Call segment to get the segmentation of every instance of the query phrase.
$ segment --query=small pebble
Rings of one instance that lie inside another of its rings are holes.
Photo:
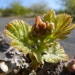
[[[1,70],[4,72],[8,72],[8,66],[4,63],[6,62],[1,62],[0,65]]]

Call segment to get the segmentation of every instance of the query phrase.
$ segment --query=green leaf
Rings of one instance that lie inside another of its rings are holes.
[[[11,32],[7,30],[4,30],[5,35],[9,37],[9,38],[13,40],[16,39],[18,39],[12,34],[11,33]]]
[[[17,40],[12,40],[14,41],[11,41],[10,45],[14,46],[15,48],[19,48],[17,49],[21,51],[22,49],[23,54],[27,54],[31,51],[30,50],[28,47],[24,46],[25,45],[21,42]]]
[[[44,61],[51,63],[55,63],[61,60],[63,61],[67,61],[69,59],[67,55],[65,53],[62,47],[61,48],[59,43],[55,43],[46,51],[45,51],[43,56],[42,57],[42,63],[44,63]]]
[[[23,39],[25,37],[29,37],[27,36],[30,28],[29,28],[28,24],[24,22],[21,20],[13,20],[13,21],[7,24],[6,25],[6,29],[12,34],[14,34],[12,35],[16,37],[20,40]],[[11,35],[10,38],[12,38]]]
[[[53,10],[50,10],[49,12],[44,15],[42,19],[44,23],[45,21],[45,23],[48,22],[51,24],[53,24],[53,29],[49,29],[50,24],[48,27],[48,29],[52,31],[51,34],[48,35],[45,39],[47,40],[54,41],[58,39],[65,39],[67,36],[67,34],[70,34],[71,30],[75,27],[75,23],[74,25],[71,25],[72,19],[70,15],[64,14],[58,14],[57,16]]]
[[[72,19],[70,15],[64,14],[59,14],[56,18],[55,22],[56,26],[55,24],[56,31],[61,30],[62,30],[68,26],[69,26],[72,21]]]
[[[74,29],[75,25],[75,24],[71,25],[72,19],[70,15],[64,14],[60,14],[56,16],[55,23],[54,22],[55,26],[55,29],[53,33],[52,32],[52,37],[54,40],[59,39],[64,39],[68,36],[65,35],[70,34],[71,30]]]
[[[56,16],[54,11],[52,10],[51,9],[48,13],[44,14],[42,21],[43,19],[44,22],[48,22],[46,21],[51,22],[55,22],[55,20]]]
[[[7,24],[6,26],[6,30],[4,30],[4,33],[12,40],[11,45],[19,49],[20,50],[22,50],[25,54],[28,53],[32,44],[32,42],[29,38],[29,34],[31,29],[31,26],[30,26],[26,23],[21,20],[13,20],[13,21]]]

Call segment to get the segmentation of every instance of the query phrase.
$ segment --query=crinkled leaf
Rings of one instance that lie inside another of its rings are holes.
[[[68,57],[65,53],[62,47],[61,48],[59,43],[54,43],[54,45],[53,45],[46,51],[45,52],[43,56],[42,57],[42,63],[45,59],[45,61],[51,63],[49,62],[54,63],[55,63],[61,60],[63,61],[67,61],[68,59]]]
[[[70,15],[64,14],[60,14],[56,17],[55,24],[56,24],[55,27],[56,31],[61,30],[62,30],[69,25],[70,25],[70,24],[72,21],[72,19]]]
[[[9,37],[11,38],[9,39],[18,39],[12,34],[11,33],[11,32],[7,30],[4,30],[4,33]]]
[[[70,34],[71,30],[75,27],[75,24],[71,25],[72,20],[71,16],[66,14],[62,14],[56,15],[54,11],[52,10],[49,11],[49,12],[44,15],[42,19],[44,23],[45,22],[46,23],[47,22],[52,23],[54,28],[51,30],[53,32],[44,39],[49,40],[50,38],[50,41],[54,41],[58,39],[64,39],[68,36],[65,35]],[[49,28],[49,27],[48,26],[48,28]]]
[[[60,14],[56,16],[54,24],[55,24],[55,28],[52,34],[51,35],[52,37],[51,38],[55,39],[53,40],[60,39],[65,39],[67,34],[70,34],[71,30],[75,27],[75,24],[71,25],[72,19],[70,15],[64,14]]]
[[[51,9],[48,13],[44,14],[43,19],[44,22],[48,22],[46,21],[50,22],[54,22],[56,17],[55,12],[52,10]]]
[[[19,49],[17,50],[22,50],[23,54],[27,54],[31,51],[30,50],[28,47],[24,46],[25,45],[21,42],[17,40],[12,40],[14,41],[11,41],[10,45],[14,46],[14,47]]]
[[[21,40],[26,37],[29,37],[27,36],[30,28],[29,28],[28,24],[24,22],[21,20],[13,20],[13,21],[7,24],[6,23],[6,28],[11,34],[12,35],[13,35],[14,38],[14,36],[18,39]],[[8,37],[8,35],[9,33],[5,31],[5,33]],[[12,36],[9,35],[10,37],[9,38],[15,39],[13,38],[12,37]]]
[[[28,26],[29,25],[21,20],[15,20],[11,22],[6,25],[6,30],[4,32],[9,38],[12,39],[11,45],[19,49],[24,51],[25,50],[24,54],[26,52],[27,53],[28,52],[28,48],[30,48],[31,45],[32,44],[31,42],[33,42],[29,39],[29,32],[30,32],[30,29],[31,29],[30,26]],[[14,41],[15,40],[15,41]],[[27,48],[28,47],[28,48]]]

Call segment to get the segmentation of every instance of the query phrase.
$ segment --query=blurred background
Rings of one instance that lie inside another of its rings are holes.
[[[34,22],[35,17],[38,15],[42,16],[42,15],[51,9],[56,11],[56,14],[65,13],[70,14],[73,18],[73,24],[75,21],[75,0],[1,0],[0,3],[0,32],[2,32],[4,30],[5,26],[5,24],[14,19],[22,19],[30,24],[33,24]],[[75,53],[75,29],[70,33],[72,34],[68,35],[68,38],[63,41],[60,41],[61,45],[63,46],[66,51],[67,55],[68,53],[70,57],[73,57]]]
[[[31,17],[33,17],[37,15],[41,15],[50,10],[51,9],[55,10],[57,13],[57,14],[60,13],[66,13],[71,14],[74,18],[75,14],[74,16],[75,12],[75,0],[1,0],[0,5],[0,17],[16,16]]]

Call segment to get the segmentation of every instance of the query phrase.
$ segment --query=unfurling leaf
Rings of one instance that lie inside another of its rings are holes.
[[[18,48],[18,50],[22,50],[23,55],[24,54],[28,54],[30,51],[30,49],[28,47],[24,46],[25,45],[21,42],[17,40],[14,40],[9,44],[15,47],[16,48]]]
[[[65,54],[64,50],[60,45],[60,44],[55,42],[54,45],[53,45],[46,51],[44,53],[42,57],[42,62],[46,61],[47,62],[55,63],[61,60],[63,61],[67,61],[69,58],[67,57],[69,56]]]
[[[20,50],[22,50],[25,54],[29,52],[31,44],[32,41],[30,40],[28,34],[29,36],[30,28],[31,30],[30,26],[26,25],[28,24],[26,23],[21,20],[15,20],[7,24],[6,25],[6,30],[4,30],[4,33],[11,39],[12,39],[11,43],[10,44],[15,47],[19,49]]]
[[[56,16],[54,11],[52,10],[51,9],[48,13],[44,14],[44,15],[42,19],[44,22],[48,22],[46,21],[51,22],[55,22],[55,20]]]
[[[61,14],[57,16],[55,22],[55,30],[54,34],[55,38],[62,39],[62,37],[66,37],[66,35],[70,33],[71,31],[75,26],[75,24],[71,25],[72,19],[70,15],[65,14]],[[63,39],[64,39],[65,38],[63,38]]]
[[[71,25],[72,20],[71,16],[66,14],[62,14],[56,15],[54,11],[50,10],[50,12],[49,12],[43,16],[42,20],[45,22],[53,23],[54,29],[52,30],[52,34],[50,34],[47,38],[49,37],[50,39],[54,41],[54,40],[61,39],[65,39],[67,34],[69,34],[71,31],[75,26],[75,24]]]

